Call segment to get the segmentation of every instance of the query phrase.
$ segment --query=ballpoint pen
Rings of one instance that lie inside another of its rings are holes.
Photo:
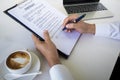
[[[86,16],[86,14],[84,14],[82,15],[73,21],[68,22],[67,24],[72,23],[76,23],[80,21],[80,20]],[[67,29],[65,26],[62,30],[63,30],[63,31]]]

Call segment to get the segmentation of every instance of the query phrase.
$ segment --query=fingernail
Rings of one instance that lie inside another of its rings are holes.
[[[69,28],[69,25],[66,25],[66,28]]]

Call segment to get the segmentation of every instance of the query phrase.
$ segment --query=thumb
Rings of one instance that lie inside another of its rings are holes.
[[[51,40],[49,34],[47,30],[45,30],[44,33],[44,38],[46,42],[52,41]]]

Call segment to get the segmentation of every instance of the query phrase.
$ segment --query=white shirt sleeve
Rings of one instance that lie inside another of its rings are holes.
[[[63,65],[62,64],[58,64],[56,65],[55,65],[51,68],[49,72],[51,77],[51,80],[74,80],[71,74],[67,68]]]
[[[119,39],[120,41],[120,22],[114,22],[112,23],[100,24],[96,24],[96,29],[95,36],[101,36],[110,38],[115,39]]]

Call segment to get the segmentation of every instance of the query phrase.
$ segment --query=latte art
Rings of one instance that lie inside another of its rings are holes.
[[[19,69],[25,66],[29,63],[30,59],[30,56],[26,53],[21,51],[17,51],[17,52],[11,54],[8,58],[6,62],[7,66],[12,69]]]

